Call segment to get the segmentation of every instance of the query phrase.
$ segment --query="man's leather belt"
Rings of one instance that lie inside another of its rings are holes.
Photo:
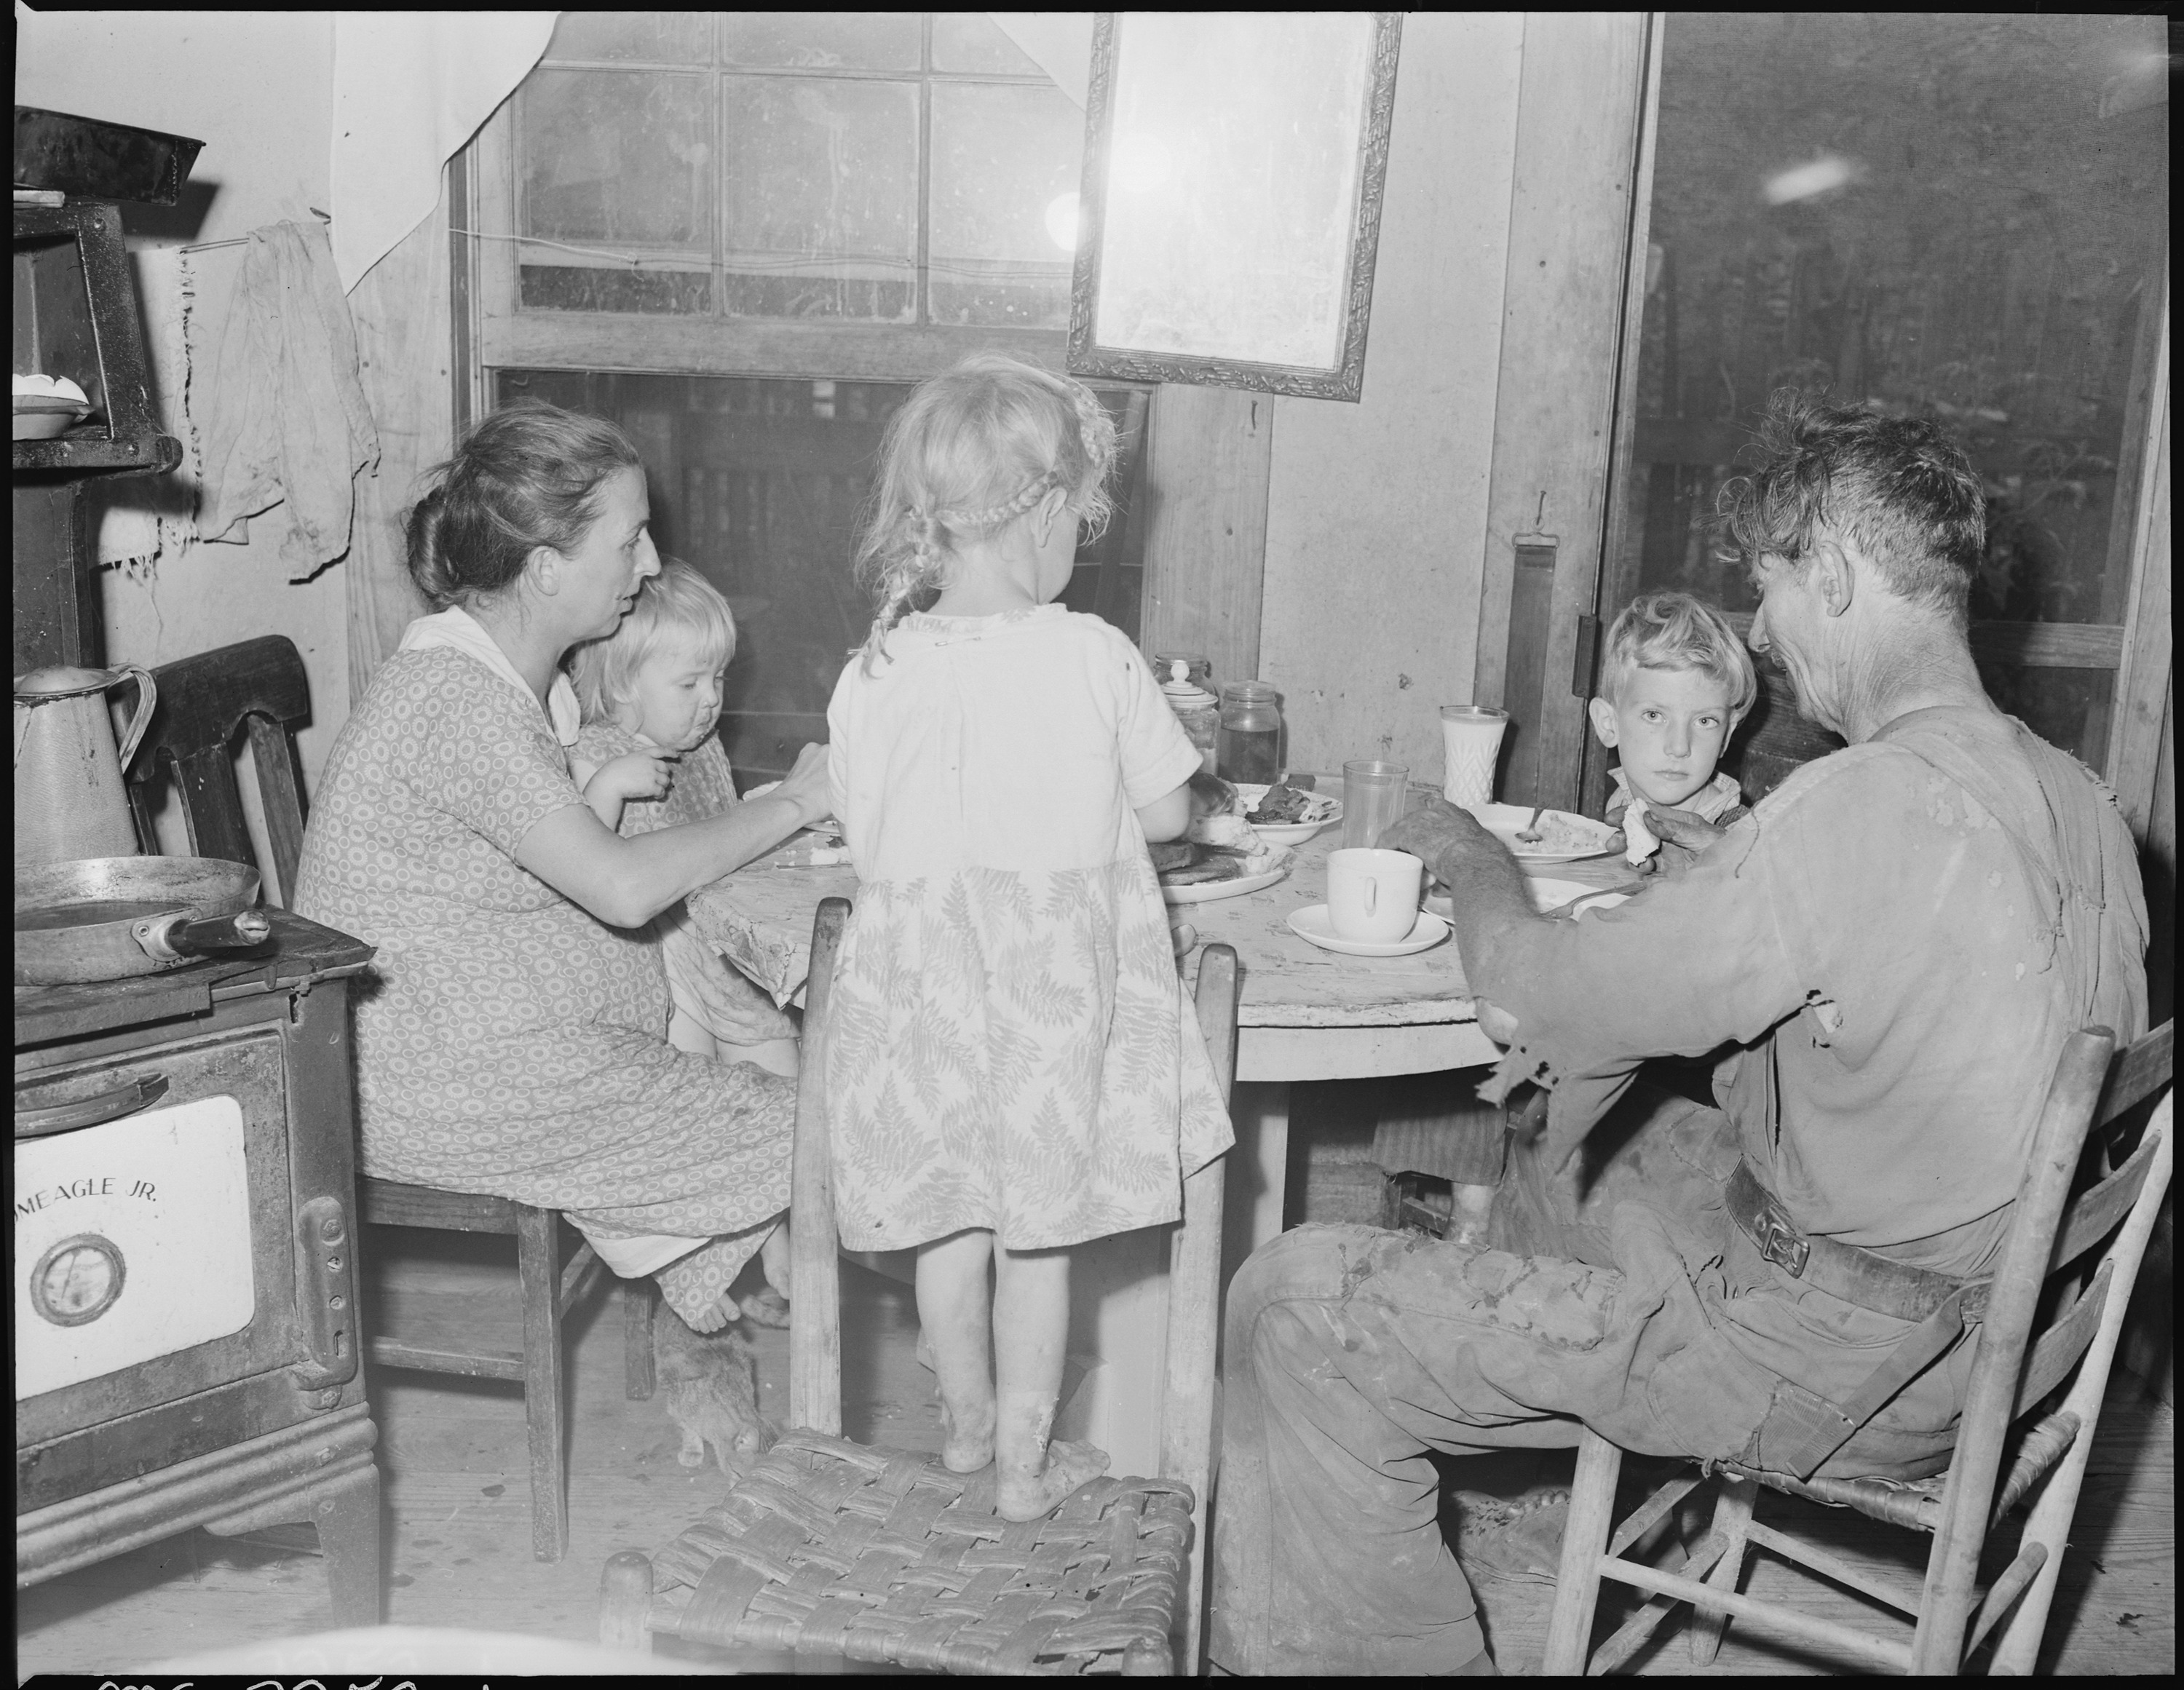
[[[1874,1312],[1909,1321],[1925,1320],[1960,1289],[1965,1290],[1964,1313],[1973,1320],[1984,1305],[1986,1287],[1896,1261],[1870,1251],[1804,1232],[1754,1174],[1748,1162],[1741,1159],[1724,1192],[1729,1213],[1764,1258],[1794,1278]]]

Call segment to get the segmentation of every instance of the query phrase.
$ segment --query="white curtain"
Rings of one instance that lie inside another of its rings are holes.
[[[366,272],[432,211],[438,200],[443,165],[515,89],[541,58],[559,14],[555,12],[335,12],[334,15],[333,118],[331,173],[332,249],[343,289],[352,292]]]

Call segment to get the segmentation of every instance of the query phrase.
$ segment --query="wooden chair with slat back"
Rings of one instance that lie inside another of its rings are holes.
[[[2166,1024],[2118,1053],[2105,1028],[2074,1033],[2059,1059],[1988,1296],[1956,1444],[1945,1473],[1914,1483],[1880,1478],[1797,1478],[1726,1463],[1713,1463],[1720,1489],[1710,1533],[1670,1571],[1621,1558],[1706,1478],[1694,1474],[1671,1479],[1610,1533],[1622,1450],[1588,1429],[1583,1432],[1543,1671],[1551,1675],[1606,1672],[1630,1659],[1678,1604],[1698,1609],[1691,1638],[1694,1659],[1710,1663],[1730,1617],[1804,1645],[1846,1653],[1867,1671],[1952,1674],[1998,1629],[1992,1671],[2023,1675],[2033,1670],[2127,1304],[2171,1174],[2173,1024]],[[1914,1591],[1752,1518],[1760,1487],[1862,1513],[1933,1537],[1923,1587]],[[1908,1615],[1915,1623],[1908,1643],[1737,1593],[1738,1576],[1747,1547],[1759,1546]],[[1651,1599],[1596,1650],[1587,1654],[1602,1577],[1652,1592]],[[2016,1554],[1981,1599],[1975,1577],[1987,1537],[2027,1496],[2034,1497]]]
[[[957,1476],[931,1457],[842,1439],[839,1274],[823,1095],[824,1042],[833,960],[850,905],[836,898],[821,904],[811,946],[792,1187],[791,1431],[724,1500],[655,1557],[627,1551],[607,1562],[601,1591],[600,1639],[610,1647],[646,1650],[655,1632],[727,1647],[783,1648],[928,1671],[982,1674],[1112,1672],[1156,1676],[1197,1662],[1205,1580],[1203,1546],[1211,1463],[1224,1158],[1189,1176],[1171,1253],[1158,1480],[1099,1478],[1035,1520],[1006,1523],[994,1511],[992,1470]],[[1234,949],[1214,944],[1201,957],[1197,1015],[1225,1103],[1234,1073],[1239,976]]]
[[[271,870],[265,898],[285,908],[292,903],[307,814],[292,736],[310,715],[308,680],[299,653],[287,638],[272,635],[179,660],[153,670],[159,703],[132,776],[131,798],[142,843],[153,848],[156,784],[172,781],[193,853]],[[359,1176],[358,1192],[365,1221],[376,1226],[504,1235],[515,1238],[523,1314],[521,1346],[478,1349],[452,1342],[414,1343],[385,1333],[370,1338],[367,1351],[374,1365],[515,1381],[523,1387],[531,1467],[534,1549],[539,1559],[559,1560],[567,1544],[563,1320],[609,1272],[586,1242],[563,1265],[560,1215],[499,1197],[438,1190]],[[625,1373],[628,1396],[646,1398],[654,1390],[651,1286],[643,1279],[625,1283]],[[253,845],[233,757],[237,737],[248,733],[272,862],[260,863]]]

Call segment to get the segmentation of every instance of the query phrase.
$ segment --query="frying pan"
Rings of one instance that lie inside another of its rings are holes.
[[[270,940],[270,926],[264,912],[254,909],[261,878],[253,867],[220,859],[181,856],[129,856],[79,859],[16,869],[14,981],[18,985],[54,985],[103,981],[157,973],[209,953],[250,950]]]

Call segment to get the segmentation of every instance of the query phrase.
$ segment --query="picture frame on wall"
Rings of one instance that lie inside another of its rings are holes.
[[[1150,381],[1200,383],[1354,402],[1360,399],[1401,36],[1401,13],[1128,12],[1095,14],[1067,361],[1072,373]]]

